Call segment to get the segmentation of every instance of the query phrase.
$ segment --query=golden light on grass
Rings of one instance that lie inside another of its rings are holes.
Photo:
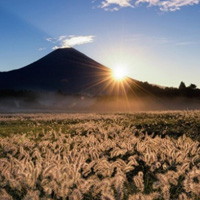
[[[13,135],[8,130],[6,137],[0,136],[0,146],[1,150],[0,163],[0,200],[11,199],[21,199],[46,199],[50,200],[57,199],[84,199],[84,195],[91,199],[126,199],[132,200],[139,199],[173,199],[186,200],[199,199],[200,193],[199,185],[200,175],[200,156],[199,141],[191,138],[190,134],[179,136],[176,139],[167,134],[167,132],[161,131],[151,135],[145,132],[150,128],[154,128],[155,124],[145,127],[144,122],[150,119],[155,121],[159,120],[157,116],[162,114],[166,121],[170,123],[169,115],[174,119],[173,123],[183,119],[183,125],[188,124],[187,120],[190,119],[196,122],[191,124],[190,128],[196,129],[200,119],[200,111],[190,112],[167,112],[163,113],[159,112],[141,113],[138,119],[138,113],[129,115],[125,114],[55,114],[52,122],[52,114],[29,114],[11,115],[9,119],[6,115],[0,115],[0,121],[4,121],[8,125],[4,128],[9,128],[13,126],[13,120],[16,121],[19,117],[23,123],[30,125],[29,130],[22,135],[20,133]],[[126,126],[134,121],[143,127],[142,129],[134,126]],[[41,126],[47,127],[46,122],[50,125],[51,129],[43,129],[42,133],[38,131]],[[179,133],[179,127],[172,127],[175,133]],[[163,130],[171,130],[170,124],[168,126],[164,126]],[[134,195],[129,188],[133,187],[134,183],[135,192]],[[66,130],[77,134],[67,134],[62,130]],[[70,122],[65,125],[58,123],[58,121],[65,122]],[[35,133],[31,132],[32,128],[37,129]],[[19,128],[22,123],[15,123]],[[151,191],[145,194],[145,189]],[[181,188],[174,192],[174,188]],[[199,138],[197,133],[194,138]],[[32,125],[33,120],[36,124]],[[28,122],[26,118],[30,118]]]

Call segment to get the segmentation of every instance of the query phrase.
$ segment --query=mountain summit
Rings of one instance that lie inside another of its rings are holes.
[[[63,49],[58,49],[52,52],[44,57],[33,63],[29,65],[19,69],[6,72],[0,72],[0,89],[9,89],[41,91],[62,91],[68,94],[87,94],[92,95],[107,94],[106,88],[111,78],[111,70],[108,68],[100,64],[83,54],[76,50],[72,48],[65,48]]]

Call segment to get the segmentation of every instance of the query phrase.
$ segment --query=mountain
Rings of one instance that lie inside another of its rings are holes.
[[[185,87],[173,88],[163,87],[156,85],[149,84],[148,82],[143,82],[126,77],[125,81],[119,82],[113,79],[111,70],[78,51],[72,48],[66,48],[56,50],[35,62],[29,65],[19,69],[6,72],[0,72],[0,112],[37,110],[42,111],[57,110],[61,111],[65,110],[80,112],[82,108],[84,111],[90,109],[93,111],[102,111],[106,112],[110,110],[116,111],[124,111],[128,109],[139,110],[168,109],[200,109],[200,90],[193,84],[187,87],[181,83]]]
[[[8,89],[21,90],[45,91],[50,92],[57,91],[61,91],[67,94],[86,94],[94,96],[95,95],[107,95],[112,90],[109,90],[112,81],[111,70],[108,68],[100,64],[83,54],[76,50],[72,48],[64,48],[62,49],[58,49],[52,52],[44,57],[33,63],[29,65],[19,69],[6,72],[0,72],[0,89],[3,90]],[[113,93],[115,93],[115,88],[113,88]]]

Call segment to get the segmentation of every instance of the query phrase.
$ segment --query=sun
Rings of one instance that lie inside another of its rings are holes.
[[[126,77],[127,76],[126,67],[122,65],[117,65],[119,66],[114,67],[112,71],[112,75],[115,80],[118,81],[123,81]]]

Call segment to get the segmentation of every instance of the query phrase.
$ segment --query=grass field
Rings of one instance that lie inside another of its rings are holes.
[[[77,200],[81,199],[126,200],[175,199],[184,200],[191,199],[200,200],[200,111],[183,111],[181,112],[163,112],[103,114],[0,114],[0,199],[10,199],[39,200],[62,199]]]

